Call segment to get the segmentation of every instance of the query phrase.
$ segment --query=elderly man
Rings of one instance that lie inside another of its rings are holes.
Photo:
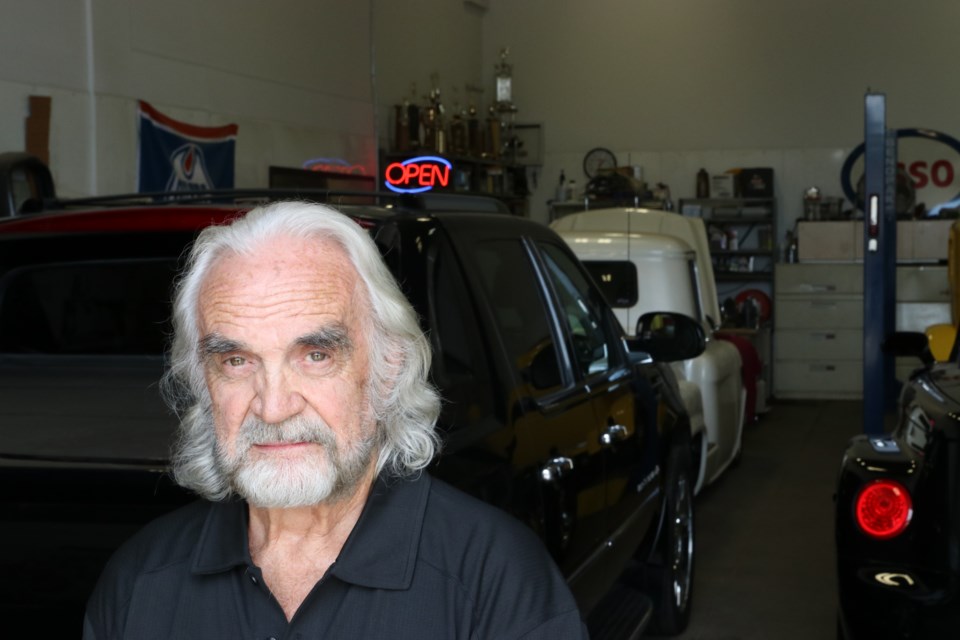
[[[511,517],[428,476],[423,470],[433,457],[439,399],[426,380],[431,354],[413,313],[367,234],[349,218],[320,205],[283,203],[257,209],[230,225],[209,228],[200,234],[178,287],[174,308],[174,340],[165,389],[183,420],[173,463],[176,481],[206,498],[152,522],[112,557],[88,603],[83,637],[93,638],[578,638],[586,635],[575,604],[560,574],[533,534]]]

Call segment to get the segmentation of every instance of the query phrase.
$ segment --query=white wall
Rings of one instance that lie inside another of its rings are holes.
[[[548,201],[561,169],[583,184],[582,157],[592,147],[603,146],[616,151],[620,164],[641,164],[648,182],[665,181],[676,198],[692,196],[699,167],[718,173],[734,167],[773,166],[781,205],[781,231],[801,213],[802,188],[818,184],[826,195],[841,196],[840,168],[848,152],[863,140],[863,98],[868,89],[886,94],[888,127],[927,127],[960,137],[960,84],[954,81],[956,25],[960,23],[960,3],[944,0],[905,3],[894,0],[806,0],[802,2],[747,0],[491,0],[483,31],[483,64],[489,84],[499,48],[509,44],[514,65],[514,93],[521,122],[544,122],[546,157],[538,190],[531,199],[532,216],[545,221]]]
[[[23,150],[27,95],[52,95],[51,136],[51,167],[61,195],[76,195],[132,191],[136,183],[136,100],[144,99],[172,117],[199,125],[238,124],[236,186],[266,186],[269,165],[296,166],[315,156],[340,156],[375,168],[376,145],[370,68],[370,3],[327,0],[164,0],[23,0],[6,4],[0,35],[0,150]]]
[[[481,99],[489,101],[492,88],[486,83],[481,64],[482,50],[482,27],[486,12],[471,3],[460,0],[376,0],[374,14],[374,36],[381,147],[391,149],[390,139],[393,129],[390,121],[394,106],[408,99],[423,103],[434,85],[432,77],[435,73],[445,108],[449,116],[456,106],[465,107],[476,94],[467,90],[467,86],[486,90]]]
[[[546,156],[531,203],[531,216],[543,221],[561,168],[583,185],[581,163],[584,152],[598,145],[615,150],[621,162],[642,165],[647,182],[666,181],[676,199],[692,195],[697,168],[718,172],[740,166],[769,166],[775,169],[783,230],[800,213],[802,188],[816,183],[829,195],[840,195],[839,167],[848,152],[863,139],[863,94],[870,88],[887,94],[889,127],[928,127],[960,136],[956,104],[960,101],[960,84],[953,82],[954,42],[960,7],[954,0],[927,0],[907,6],[896,0],[809,0],[789,3],[752,0],[382,0],[343,2],[330,0],[8,0],[0,36],[0,151],[22,149],[28,94],[52,95],[51,165],[61,194],[72,195],[129,191],[135,187],[137,98],[146,100],[172,116],[195,124],[238,123],[237,186],[265,186],[268,165],[296,166],[312,156],[339,156],[375,168],[377,145],[387,146],[391,106],[409,97],[412,82],[421,96],[431,89],[431,74],[437,73],[447,108],[467,102],[465,84],[483,88],[482,102],[492,99],[493,69],[501,47],[510,46],[519,121],[544,123]]]

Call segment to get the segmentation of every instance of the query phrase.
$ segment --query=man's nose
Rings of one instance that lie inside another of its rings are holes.
[[[306,404],[306,400],[300,392],[294,377],[288,372],[282,369],[262,372],[258,382],[257,397],[253,408],[258,417],[263,421],[269,424],[276,424],[300,414]]]

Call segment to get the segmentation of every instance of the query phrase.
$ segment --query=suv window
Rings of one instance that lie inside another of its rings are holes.
[[[161,355],[169,329],[170,286],[177,266],[175,259],[134,259],[125,260],[51,263],[18,268],[6,273],[0,280],[0,352],[7,353],[110,355]]]
[[[548,322],[543,300],[530,292],[541,290],[524,247],[518,239],[506,240],[490,240],[471,243],[470,249],[486,295],[510,362],[519,379],[530,384],[536,391],[554,390],[562,384],[562,377],[557,350]]]
[[[567,327],[573,342],[573,358],[582,377],[604,372],[620,363],[610,361],[618,352],[616,345],[617,336],[613,331],[608,317],[603,313],[604,303],[600,295],[568,255],[555,245],[541,243],[539,247],[551,281],[559,301]]]
[[[437,242],[434,246],[428,265],[430,302],[428,306],[430,331],[428,332],[434,352],[432,371],[433,381],[440,389],[444,399],[441,422],[452,429],[461,428],[494,413],[491,376],[483,342],[466,284],[455,257],[446,242]]]

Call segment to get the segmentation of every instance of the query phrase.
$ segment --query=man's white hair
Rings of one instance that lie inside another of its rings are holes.
[[[206,385],[200,352],[199,317],[199,296],[206,277],[219,258],[228,254],[255,254],[268,240],[286,237],[335,241],[345,251],[366,289],[368,316],[364,326],[370,357],[367,395],[377,427],[378,469],[395,476],[410,475],[428,466],[439,444],[434,428],[440,409],[440,397],[428,381],[431,358],[430,346],[419,327],[415,312],[384,263],[371,236],[352,219],[324,205],[301,202],[280,202],[256,208],[229,224],[207,227],[200,233],[189,254],[185,270],[177,282],[173,308],[173,336],[169,367],[162,382],[165,398],[181,419],[180,436],[173,452],[173,474],[178,483],[213,501],[231,496],[230,482],[218,467],[215,458],[216,445],[211,398]]]

